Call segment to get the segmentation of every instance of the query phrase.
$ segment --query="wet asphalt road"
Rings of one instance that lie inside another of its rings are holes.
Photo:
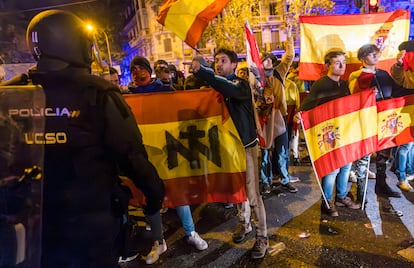
[[[279,252],[268,253],[262,260],[250,260],[250,249],[254,243],[254,230],[243,244],[232,243],[232,233],[237,223],[236,208],[225,209],[222,204],[205,204],[192,207],[196,230],[209,243],[209,248],[203,251],[198,251],[186,243],[183,230],[177,215],[172,208],[162,215],[168,249],[154,265],[146,265],[144,259],[151,247],[149,232],[145,228],[145,224],[140,216],[134,216],[137,221],[134,227],[134,234],[131,250],[140,254],[137,259],[121,266],[124,267],[204,267],[376,267],[398,268],[407,267],[414,267],[414,193],[403,193],[403,197],[385,199],[376,196],[374,192],[375,180],[369,180],[366,211],[338,208],[339,217],[333,218],[320,213],[320,191],[310,166],[291,167],[291,174],[300,177],[301,181],[294,184],[299,188],[299,192],[295,194],[283,192],[280,188],[264,197],[271,250],[277,245],[284,244],[286,248]],[[387,182],[394,190],[399,191],[396,185],[397,179],[393,173],[388,172]],[[355,191],[356,185],[349,183],[351,192]],[[139,211],[136,215],[141,215]]]

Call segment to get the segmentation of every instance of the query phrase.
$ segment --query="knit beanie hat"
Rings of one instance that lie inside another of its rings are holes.
[[[132,60],[130,64],[130,70],[135,66],[137,65],[145,69],[151,74],[152,74],[152,69],[150,65],[150,62],[144,57],[137,55]]]

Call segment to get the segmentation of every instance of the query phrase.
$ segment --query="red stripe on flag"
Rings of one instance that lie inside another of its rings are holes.
[[[376,104],[374,95],[372,91],[362,91],[362,92],[333,100],[318,106],[311,110],[302,112],[301,115],[303,122],[304,129],[307,130],[314,126],[331,119],[345,115],[350,113],[359,111],[359,110],[373,106]]]
[[[160,24],[165,25],[165,20],[169,11],[170,7],[176,2],[179,0],[164,0],[162,5],[161,5],[159,9],[158,14],[157,20]]]
[[[409,121],[410,125],[406,125],[397,118],[393,116],[390,117],[390,120],[395,120],[395,123],[392,125],[395,130],[395,135],[385,137],[378,140],[378,150],[382,150],[414,141],[414,117],[410,111],[405,110],[404,106],[410,106],[414,105],[414,95],[407,95],[407,96],[385,100],[377,102],[377,109],[378,113],[401,108],[401,113],[408,113],[412,117]],[[390,131],[389,129],[391,126],[386,122],[377,122],[380,126],[380,131]],[[403,129],[399,134],[397,130],[399,127],[403,127]],[[379,133],[378,137],[382,137],[381,133]]]
[[[325,75],[326,75],[326,71],[325,64],[305,62],[299,62],[299,74],[298,79],[303,80],[316,80]],[[359,70],[361,67],[361,63],[347,63],[346,70],[344,74],[341,78],[344,80],[348,80],[349,75],[353,72]],[[377,68],[390,72],[391,66],[395,63],[395,59],[382,59],[377,63]]]
[[[377,151],[376,146],[377,136],[373,136],[366,139],[341,147],[330,152],[322,156],[315,161],[314,162],[314,167],[319,178],[319,179],[325,176],[331,172],[366,155],[371,153]]]
[[[409,71],[414,72],[414,52],[410,51],[408,52],[406,52],[403,59],[404,71]]]
[[[240,203],[246,200],[246,184],[245,173],[226,173],[208,174],[208,181],[205,176],[200,176],[188,178],[179,178],[168,180],[163,180],[166,187],[166,196],[168,197],[167,204],[170,207],[175,207],[180,205],[193,204],[197,204],[209,202],[234,203]],[[194,195],[194,193],[199,193],[199,195]]]
[[[378,101],[377,104],[377,111],[378,113],[383,111],[396,109],[407,105],[411,105],[414,104],[414,95],[407,95],[407,96],[396,98],[386,100]]]
[[[336,26],[336,25],[343,26],[351,25],[370,24],[376,24],[398,20],[410,18],[410,13],[405,10],[397,10],[393,12],[380,13],[362,14],[356,14],[346,15],[346,19],[344,15],[315,16],[299,16],[300,23],[329,25]]]
[[[240,203],[246,201],[246,181],[245,172],[241,173],[226,173],[208,174],[208,181],[205,176],[198,176],[165,180],[164,183],[166,190],[166,197],[163,206],[165,207],[174,208],[181,205],[208,203],[212,202],[229,203]],[[145,204],[145,198],[140,189],[136,188],[134,184],[130,179],[123,177],[122,180],[122,184],[128,187],[133,195],[130,201],[131,205],[139,207]]]
[[[264,69],[263,64],[260,57],[258,48],[256,40],[246,20],[245,25],[246,37],[250,50],[250,54],[252,62],[257,66],[254,66],[258,68],[261,81],[265,81]]]
[[[216,92],[212,89],[200,89],[198,90],[151,93],[149,93],[124,95],[126,101],[130,107],[136,119],[139,124],[152,124],[172,122],[182,121],[207,118],[208,117],[222,115],[224,123],[230,116],[224,103],[218,101],[216,97]],[[171,111],[178,111],[175,113],[171,113]]]

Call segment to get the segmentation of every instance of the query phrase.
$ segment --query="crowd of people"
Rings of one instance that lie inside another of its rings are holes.
[[[84,22],[70,12],[52,10],[39,13],[30,23],[27,31],[28,44],[38,64],[30,75],[32,83],[43,85],[47,107],[65,107],[71,111],[80,110],[80,116],[75,118],[46,117],[45,133],[65,133],[68,143],[45,145],[44,172],[44,191],[42,267],[116,267],[118,263],[131,260],[134,256],[128,256],[124,241],[119,234],[124,230],[127,213],[125,206],[130,196],[123,194],[118,176],[127,176],[145,194],[146,204],[143,209],[152,233],[153,245],[146,258],[146,264],[154,264],[168,248],[163,234],[161,209],[166,190],[156,168],[149,160],[135,119],[122,94],[150,93],[211,87],[221,94],[244,146],[246,159],[246,201],[236,205],[239,219],[233,235],[234,243],[243,243],[250,232],[255,231],[255,241],[250,258],[259,259],[266,255],[269,245],[269,236],[266,223],[266,210],[262,197],[277,187],[293,194],[299,190],[292,184],[300,179],[289,174],[290,155],[294,165],[300,165],[299,144],[298,112],[308,110],[326,102],[364,90],[374,90],[378,100],[410,94],[414,86],[412,75],[404,71],[404,54],[407,49],[413,49],[412,41],[404,42],[390,74],[376,67],[380,51],[374,44],[363,45],[357,53],[363,67],[350,75],[349,81],[342,80],[346,65],[345,52],[339,49],[328,50],[324,59],[327,74],[314,82],[308,92],[303,81],[297,80],[298,66],[294,61],[293,39],[289,25],[285,28],[287,32],[286,52],[280,60],[270,53],[263,54],[264,86],[249,80],[250,69],[244,62],[240,63],[236,53],[226,48],[219,48],[215,51],[213,63],[209,63],[201,56],[194,57],[191,66],[191,75],[186,77],[173,65],[161,59],[152,64],[144,57],[136,55],[130,63],[131,82],[126,91],[120,89],[117,70],[110,67],[110,72],[103,79],[90,74],[92,59],[89,43],[90,37],[84,29]],[[358,189],[355,201],[349,194],[347,186],[352,162],[321,178],[324,199],[321,203],[321,212],[333,217],[338,216],[337,205],[353,209],[361,208],[371,154],[355,161]],[[407,180],[414,174],[413,161],[413,142],[396,148],[376,152],[376,194],[388,197],[400,197],[386,184],[386,162],[394,159],[392,169],[398,177],[398,187],[404,191],[414,191]],[[188,243],[198,250],[208,249],[208,243],[196,232],[190,205],[174,207],[181,221]],[[301,102],[301,93],[308,94]]]

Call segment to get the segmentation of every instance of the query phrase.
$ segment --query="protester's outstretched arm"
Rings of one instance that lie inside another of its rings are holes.
[[[251,99],[251,94],[250,87],[247,81],[241,79],[229,80],[225,77],[217,76],[212,69],[202,66],[199,62],[194,60],[192,66],[194,75],[198,78],[204,80],[216,90],[220,92],[223,96],[238,99]]]

